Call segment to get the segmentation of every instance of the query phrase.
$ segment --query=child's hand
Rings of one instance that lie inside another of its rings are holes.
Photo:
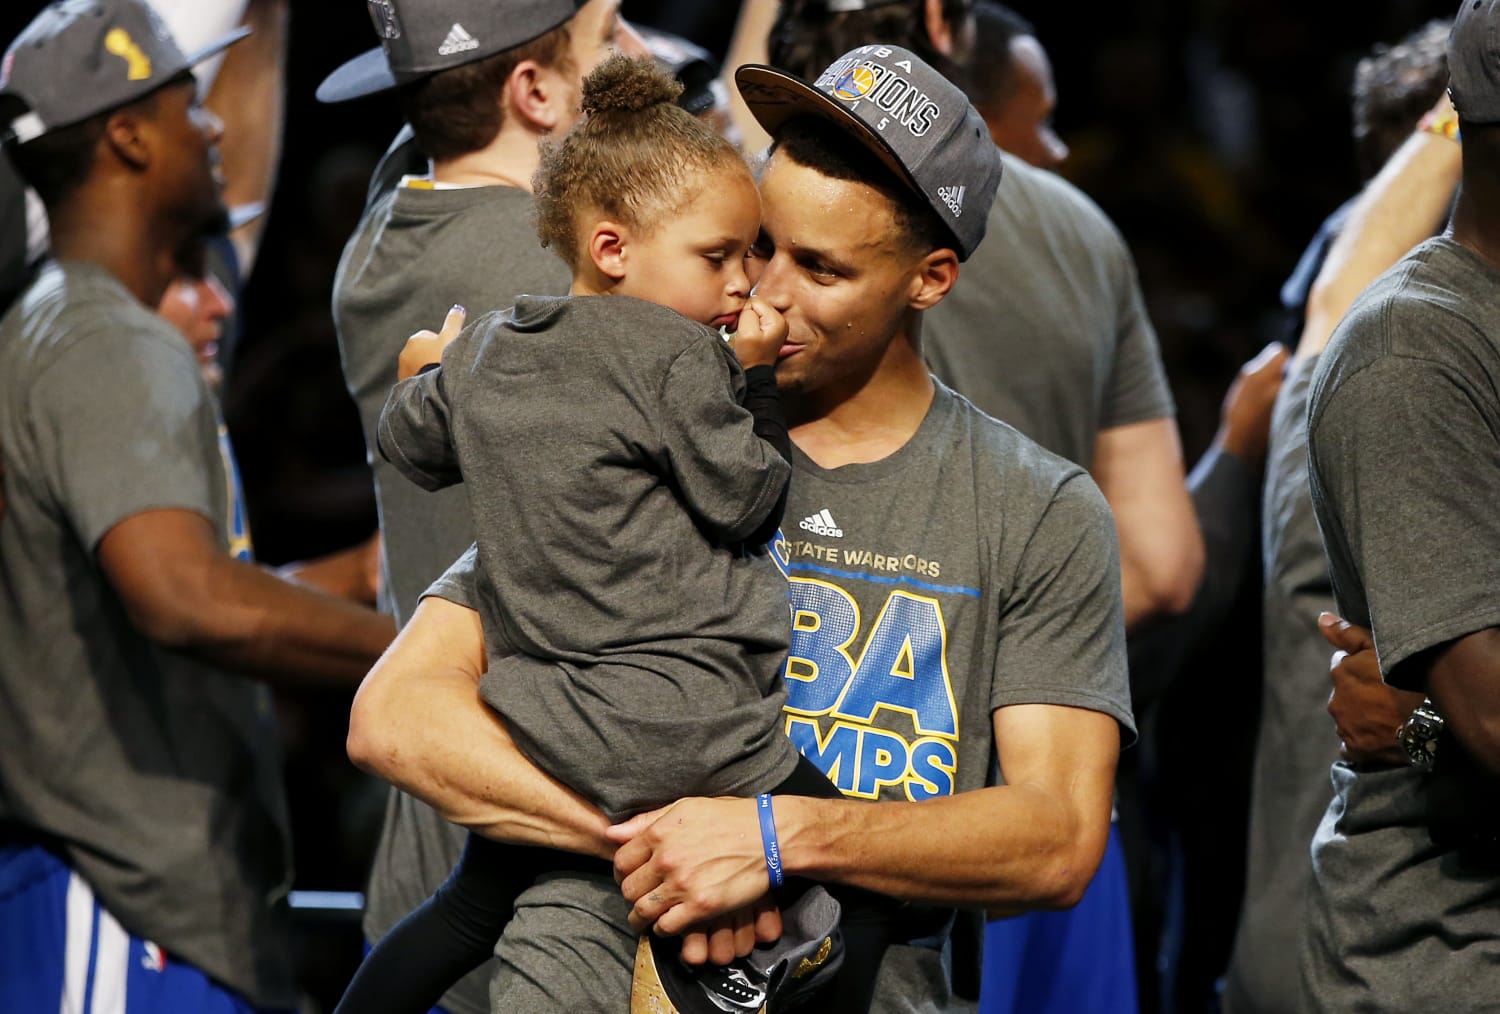
[[[770,304],[756,297],[750,297],[740,314],[737,331],[733,339],[732,348],[744,368],[760,365],[775,365],[779,358],[779,352],[788,334],[788,326],[783,316]]]
[[[419,331],[409,337],[398,359],[398,380],[405,380],[421,371],[426,366],[440,362],[443,351],[458,335],[463,328],[466,312],[463,306],[454,305],[447,314],[440,333],[425,330]]]

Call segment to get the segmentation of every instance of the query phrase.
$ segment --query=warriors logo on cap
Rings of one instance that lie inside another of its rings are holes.
[[[839,76],[833,88],[833,93],[836,97],[849,101],[856,101],[866,96],[875,85],[875,74],[867,67],[856,67]]]

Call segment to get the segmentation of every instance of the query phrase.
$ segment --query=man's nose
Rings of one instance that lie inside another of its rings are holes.
[[[236,302],[230,292],[214,276],[209,276],[199,284],[199,296],[206,315],[218,322],[233,316]]]

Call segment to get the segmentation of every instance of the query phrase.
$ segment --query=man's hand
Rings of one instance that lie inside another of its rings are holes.
[[[465,307],[455,304],[448,312],[441,330],[436,333],[425,330],[419,331],[409,337],[398,359],[398,380],[405,380],[419,373],[424,367],[440,362],[443,351],[458,335],[463,327],[466,315]]]
[[[1341,740],[1341,758],[1351,763],[1399,765],[1407,763],[1407,757],[1395,739],[1400,727],[1422,701],[1423,695],[1394,689],[1385,684],[1381,675],[1370,631],[1329,613],[1322,613],[1318,620],[1320,632],[1337,650],[1330,660],[1330,676],[1334,686],[1327,705]]]
[[[1280,342],[1272,342],[1241,368],[1226,395],[1221,408],[1221,423],[1214,441],[1217,446],[1252,466],[1260,464],[1266,455],[1272,410],[1282,382],[1283,372],[1288,353]]]
[[[624,896],[633,906],[629,922],[639,932],[651,926],[662,935],[675,935],[729,913],[748,908],[766,895],[770,886],[754,800],[746,798],[691,798],[635,817],[606,831],[608,839],[621,844],[614,857],[615,875]]]
[[[774,366],[778,362],[780,351],[788,334],[788,325],[779,311],[762,299],[751,297],[746,303],[740,314],[737,330],[732,341],[732,346],[742,366],[748,369],[753,366],[762,365]]]

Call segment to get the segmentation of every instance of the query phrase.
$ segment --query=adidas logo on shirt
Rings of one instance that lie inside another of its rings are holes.
[[[478,48],[480,43],[473,37],[460,24],[455,23],[442,44],[439,48],[439,55],[448,56]]]
[[[800,527],[817,535],[842,538],[844,533],[834,520],[826,508],[817,514],[808,517],[800,522]]]
[[[939,187],[937,192],[940,198],[957,217],[961,216],[966,187],[962,185]]]

